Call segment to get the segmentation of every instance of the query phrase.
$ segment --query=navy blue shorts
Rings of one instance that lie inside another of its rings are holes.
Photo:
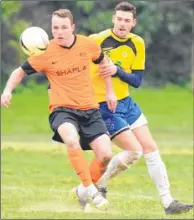
[[[115,113],[113,113],[109,110],[106,102],[104,102],[100,103],[100,112],[108,130],[110,135],[112,140],[116,135],[125,130],[128,130],[133,123],[139,118],[142,113],[141,110],[137,104],[133,101],[131,97],[128,97],[118,101],[117,107]]]

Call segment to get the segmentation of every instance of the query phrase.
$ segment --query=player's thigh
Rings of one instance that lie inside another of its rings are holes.
[[[128,129],[129,130],[125,130],[121,132],[113,138],[113,142],[119,147],[125,150],[138,152],[141,151],[142,151],[142,149],[141,145],[133,133]]]
[[[65,111],[65,109],[62,110],[53,112],[49,117],[50,126],[54,132],[53,140],[67,144],[68,146],[71,145],[78,145],[79,141],[78,134],[78,124],[75,117],[71,114],[70,113]]]
[[[130,128],[133,133],[138,141],[141,145],[142,147],[143,153],[147,153],[155,151],[157,148],[157,146],[152,136],[148,127],[148,122],[146,118],[142,112],[139,106],[131,99],[130,105],[128,111],[127,119],[129,124],[130,124]]]
[[[147,153],[154,152],[156,149],[157,151],[157,145],[155,141],[152,136],[147,124],[143,124],[145,125],[139,126],[137,127],[132,130],[133,133],[141,145],[143,150],[144,155],[145,154]]]
[[[70,122],[65,122],[59,126],[57,130],[57,131],[63,140],[67,145],[70,144],[75,143],[75,142],[79,143],[79,136],[76,128],[75,125]]]

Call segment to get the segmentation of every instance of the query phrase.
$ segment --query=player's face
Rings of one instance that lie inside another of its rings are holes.
[[[116,13],[113,17],[112,21],[114,25],[113,30],[114,33],[120,38],[125,38],[127,35],[136,24],[136,19],[133,18],[133,16],[132,12],[122,11],[118,10],[120,11],[116,11]]]
[[[54,38],[57,43],[58,44],[64,46],[68,45],[68,43],[72,40],[74,29],[75,31],[75,24],[71,24],[71,22],[69,18],[62,18],[57,16],[53,16],[52,19],[52,33]]]

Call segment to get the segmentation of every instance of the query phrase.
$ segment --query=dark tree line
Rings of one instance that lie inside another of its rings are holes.
[[[129,1],[137,7],[137,25],[133,32],[143,37],[146,43],[146,51],[147,55],[145,80],[144,84],[155,85],[157,86],[169,83],[184,85],[191,81],[191,75],[193,72],[193,49],[194,33],[192,32],[194,16],[194,1],[175,1]],[[19,37],[21,33],[26,27],[33,26],[39,26],[45,29],[51,38],[50,24],[50,20],[52,12],[60,8],[69,8],[73,13],[75,22],[77,26],[77,33],[88,35],[112,27],[111,20],[115,5],[120,1],[109,0],[103,1],[100,0],[96,1],[10,1],[5,1],[1,2],[1,37],[2,41],[1,48],[1,72],[2,86],[7,79],[11,71],[22,63],[26,57],[21,51],[19,45]],[[45,79],[41,74],[35,78],[39,82],[45,81]]]

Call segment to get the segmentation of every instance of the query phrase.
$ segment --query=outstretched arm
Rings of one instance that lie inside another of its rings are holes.
[[[10,76],[8,80],[5,88],[2,95],[1,96],[1,106],[8,108],[8,104],[9,105],[12,98],[12,92],[20,82],[21,82],[25,75],[25,73],[21,67],[20,67],[16,69],[15,69]]]

